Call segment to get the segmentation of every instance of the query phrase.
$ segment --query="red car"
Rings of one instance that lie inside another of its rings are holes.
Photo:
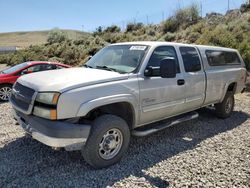
[[[8,100],[11,93],[12,87],[12,86],[20,76],[31,73],[42,71],[60,69],[65,68],[69,68],[70,66],[63,64],[55,62],[44,62],[34,61],[32,62],[25,62],[12,67],[4,70],[0,72],[0,101],[6,101]]]

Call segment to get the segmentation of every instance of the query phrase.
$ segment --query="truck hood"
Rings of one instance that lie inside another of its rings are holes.
[[[115,72],[108,71],[88,68],[69,68],[65,69],[47,71],[29,74],[21,77],[16,81],[23,85],[33,89],[37,91],[54,91],[63,92],[69,90],[74,89],[85,86],[97,84],[106,82],[122,80],[129,78],[127,74],[122,74]]]

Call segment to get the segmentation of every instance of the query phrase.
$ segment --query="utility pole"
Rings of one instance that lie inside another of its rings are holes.
[[[180,0],[178,0],[178,5],[177,6],[178,10],[182,8],[181,7]]]
[[[147,14],[146,17],[147,25],[149,25],[149,18]]]
[[[201,19],[203,16],[203,12],[202,1],[200,1],[200,7]]]
[[[230,8],[230,0],[228,0],[228,9],[227,9],[229,12]]]
[[[165,18],[164,11],[162,13],[162,22],[164,22]]]
[[[125,31],[125,21],[122,21],[122,30]]]
[[[134,19],[134,23],[135,25],[137,21],[137,17],[139,13],[139,11],[137,11],[135,16]]]

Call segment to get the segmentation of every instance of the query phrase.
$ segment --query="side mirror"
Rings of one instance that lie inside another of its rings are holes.
[[[87,61],[88,61],[94,56],[88,56]]]
[[[29,74],[33,72],[34,71],[23,70],[21,73],[21,75]]]
[[[162,59],[160,63],[160,76],[163,78],[175,78],[176,76],[176,66],[175,59],[173,58],[164,58],[166,59]]]
[[[21,70],[21,75],[29,74],[28,73],[28,71],[27,70],[23,70],[22,72]]]
[[[149,66],[145,69],[144,74],[146,77],[153,77],[160,76],[160,68],[159,67],[155,67]]]

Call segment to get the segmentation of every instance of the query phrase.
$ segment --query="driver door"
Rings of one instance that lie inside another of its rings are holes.
[[[150,66],[155,67],[159,67],[161,60],[170,57],[175,59],[176,65],[176,71],[177,73],[175,78],[163,78],[158,75],[152,77],[148,77],[144,76],[139,78],[140,96],[140,123],[141,125],[156,121],[161,120],[182,112],[182,108],[185,102],[185,83],[181,82],[183,80],[183,76],[181,73],[179,63],[176,52],[175,48],[172,46],[160,46],[155,49],[150,58],[147,67]]]

